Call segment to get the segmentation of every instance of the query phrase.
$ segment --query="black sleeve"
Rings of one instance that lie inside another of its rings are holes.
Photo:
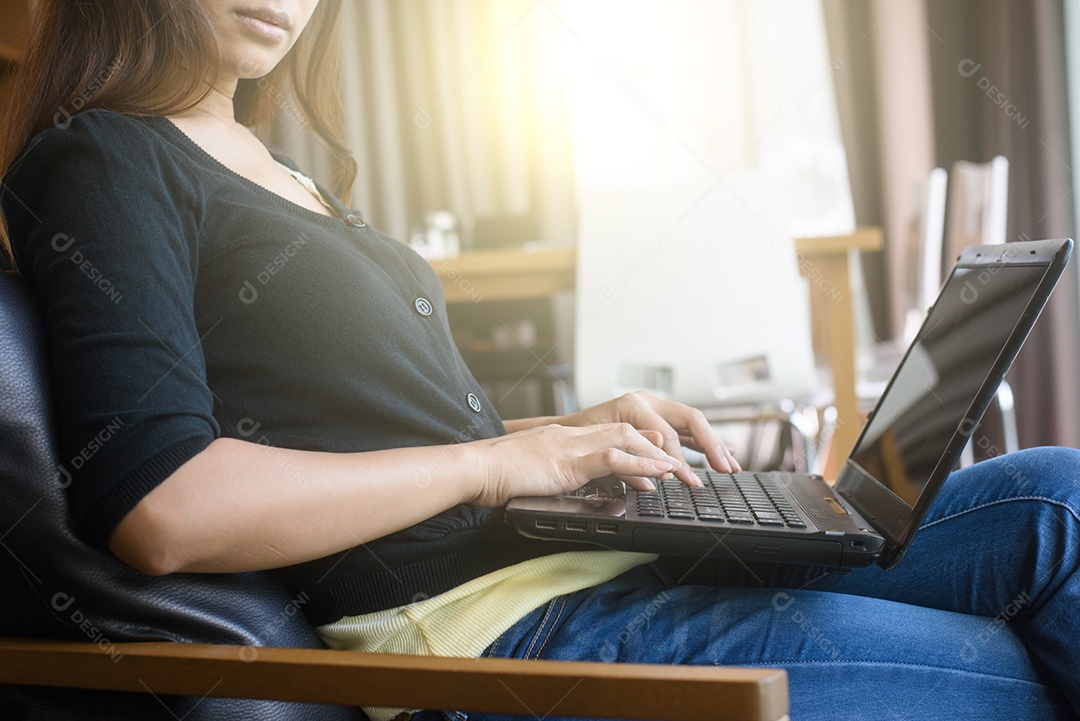
[[[68,482],[73,513],[88,541],[104,548],[114,527],[149,492],[221,434],[213,415],[213,396],[207,385],[201,337],[210,330],[196,324],[194,297],[198,252],[198,190],[187,186],[168,157],[165,140],[139,120],[101,111],[91,111],[75,116],[69,127],[49,129],[36,136],[8,175],[3,200],[21,273],[34,285],[45,319],[57,413],[61,457],[60,482]]]

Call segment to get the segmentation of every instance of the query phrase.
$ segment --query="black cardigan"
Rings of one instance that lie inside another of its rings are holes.
[[[15,245],[17,266],[34,286],[46,317],[58,411],[62,483],[68,483],[73,512],[89,540],[104,548],[113,529],[144,495],[220,435],[296,449],[345,452],[461,442],[505,434],[503,425],[463,361],[451,337],[440,280],[414,251],[365,224],[360,215],[335,201],[337,219],[314,213],[230,171],[163,117],[138,118],[92,109],[35,136],[6,176],[0,200]],[[313,624],[390,607],[442,592],[488,571],[562,548],[514,537],[490,509],[460,505],[416,526],[328,558],[280,570]]]

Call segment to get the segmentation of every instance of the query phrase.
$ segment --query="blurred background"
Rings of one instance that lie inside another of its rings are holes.
[[[1075,235],[1080,107],[1080,0],[346,0],[342,98],[348,135],[361,170],[351,203],[372,223],[424,254],[443,278],[457,344],[504,417],[563,413],[636,387],[697,405],[734,424],[724,431],[763,467],[812,462],[830,427],[837,428],[837,385],[848,382],[836,354],[850,354],[859,409],[868,409],[962,246]],[[1009,376],[1009,397],[999,399],[972,445],[977,458],[1040,444],[1080,445],[1080,301],[1074,261]],[[272,140],[317,178],[328,177],[335,159],[306,133],[303,112],[284,101]],[[17,71],[21,2],[5,3],[4,83]],[[846,275],[836,276],[835,258],[814,256],[804,238],[850,239],[841,254]],[[828,345],[830,313],[856,330],[847,351]]]

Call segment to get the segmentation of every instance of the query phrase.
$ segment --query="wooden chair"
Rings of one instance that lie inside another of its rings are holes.
[[[1006,157],[999,155],[984,164],[959,160],[953,163],[950,174],[945,230],[943,263],[947,263],[958,256],[963,249],[971,245],[1005,243],[1007,231],[1008,183],[1009,163]],[[948,272],[948,266],[944,264],[941,269],[942,276]]]
[[[949,263],[967,246],[979,244],[987,245],[1007,243],[1008,190],[1009,162],[1005,156],[997,155],[984,164],[960,160],[954,162],[951,168],[942,263],[938,269],[939,277],[942,281],[949,271]],[[1006,453],[1020,450],[1013,389],[1007,380],[1002,380],[995,398],[1002,422],[1003,448]],[[975,461],[973,448],[969,443],[960,462],[963,467]]]
[[[800,270],[808,280],[815,331],[815,348],[824,351],[832,374],[832,386],[835,396],[836,420],[829,438],[823,475],[829,479],[837,478],[842,464],[854,446],[863,424],[864,417],[860,407],[856,390],[856,345],[854,311],[849,265],[851,253],[875,251],[882,247],[882,234],[879,227],[857,228],[852,234],[840,236],[797,238],[795,244]]]
[[[1008,160],[1001,155],[982,165],[958,160],[953,166],[946,204],[947,173],[939,167],[930,173],[909,254],[912,308],[902,337],[876,349],[876,366],[871,373],[882,377],[860,385],[857,369],[858,356],[850,266],[851,253],[881,250],[883,243],[881,228],[863,227],[845,236],[798,238],[795,245],[802,272],[810,281],[811,307],[815,329],[815,349],[824,353],[832,374],[836,414],[835,429],[827,441],[823,476],[835,480],[862,427],[865,416],[862,408],[876,401],[930,306],[934,303],[952,259],[967,245],[1004,243],[1007,204]],[[1007,381],[1003,380],[995,397],[1003,422],[1005,452],[1019,450],[1013,392]],[[960,463],[965,466],[974,461],[970,443]]]

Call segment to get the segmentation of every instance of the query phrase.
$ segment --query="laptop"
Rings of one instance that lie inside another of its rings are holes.
[[[724,474],[709,470],[697,470],[706,488],[693,490],[677,480],[656,481],[656,492],[638,492],[612,476],[592,481],[569,495],[513,498],[506,507],[505,520],[519,533],[532,538],[580,542],[615,549],[679,555],[824,566],[839,570],[878,565],[888,570],[898,565],[946,477],[956,466],[964,447],[976,432],[982,416],[1068,262],[1074,241],[1061,239],[969,247],[963,251],[866,423],[838,478],[830,485],[821,476],[780,472]]]

